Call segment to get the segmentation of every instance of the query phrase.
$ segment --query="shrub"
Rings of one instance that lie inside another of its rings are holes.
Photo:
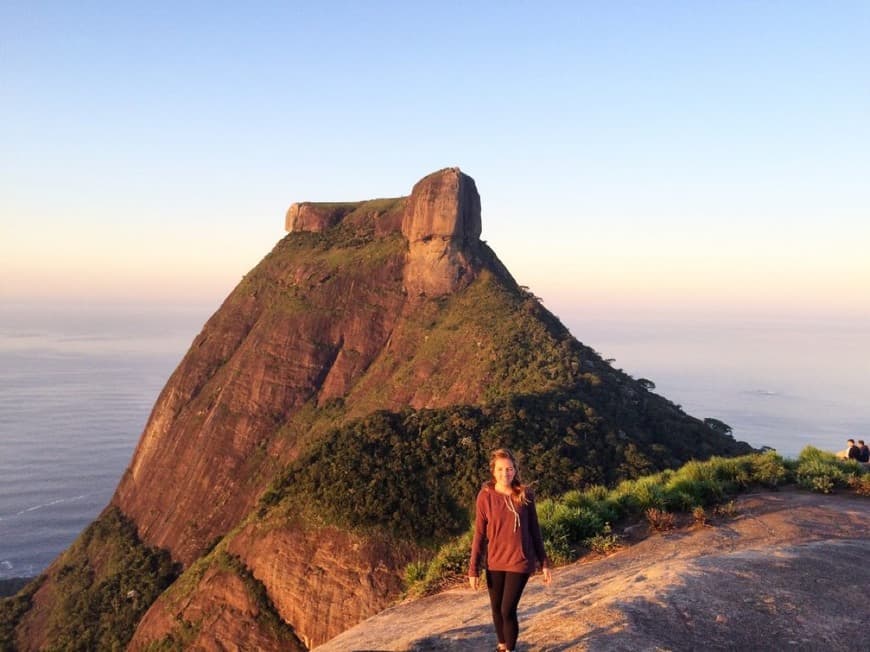
[[[588,496],[586,491],[581,492],[581,491],[575,489],[567,492],[561,496],[560,501],[568,507],[575,508],[587,507],[593,504],[595,502]]]
[[[769,488],[775,488],[788,481],[791,474],[782,457],[774,451],[768,451],[759,455],[755,455],[751,457],[752,472],[753,479],[758,483]]]
[[[569,542],[569,537],[564,523],[554,523],[546,527],[542,527],[542,534],[544,542],[545,553],[552,564],[557,566],[569,563],[574,560],[575,556]]]
[[[610,524],[606,523],[601,533],[595,535],[586,539],[583,543],[593,552],[603,554],[608,554],[614,552],[621,547],[621,537],[613,533]]]
[[[753,474],[751,459],[752,456],[743,456],[735,458],[725,458],[717,457],[711,458],[710,462],[713,468],[713,475],[714,479],[719,481],[719,484],[725,492],[730,492],[747,488],[752,484]]]
[[[809,487],[814,491],[821,493],[828,494],[833,492],[836,482],[830,475],[818,475],[813,477],[809,477],[808,480]]]
[[[430,562],[426,560],[420,560],[409,563],[404,572],[404,578],[406,587],[410,587],[421,581],[425,578],[429,568]]]
[[[706,462],[700,462],[696,460],[689,461],[677,471],[677,476],[686,480],[699,481],[711,481],[715,479],[714,466],[714,460],[719,458],[714,458]]]
[[[405,568],[405,578],[409,595],[418,596],[427,595],[465,579],[467,573],[473,532],[470,530],[460,536],[455,538],[441,546],[433,558],[429,562],[421,561],[412,562]]]
[[[853,460],[844,461],[838,460],[834,454],[830,453],[808,446],[800,453],[796,470],[796,480],[798,485],[804,488],[823,493],[831,493],[837,488],[845,488],[849,486],[852,478],[861,475],[860,465]]]
[[[660,509],[664,509],[668,502],[668,497],[664,486],[660,481],[660,475],[643,477],[635,481],[632,489],[632,493],[639,508],[644,510],[652,508]]]
[[[675,518],[674,514],[657,508],[650,508],[645,511],[646,519],[654,530],[661,532],[673,529],[675,526]]]
[[[556,529],[563,531],[568,538],[573,541],[579,541],[600,532],[603,527],[604,522],[595,509],[588,507],[571,507],[562,501],[546,499],[538,504],[538,515],[541,529],[545,539],[547,538],[547,533]]]
[[[718,505],[714,508],[714,514],[721,517],[728,518],[733,518],[737,516],[739,512],[734,501],[732,500],[725,503]]]
[[[853,476],[849,478],[849,486],[856,491],[859,495],[866,496],[870,496],[870,473],[865,473],[860,476]]]
[[[708,478],[688,479],[680,473],[675,475],[671,481],[665,486],[667,499],[666,507],[680,511],[691,511],[694,507],[706,505],[716,502],[724,498],[724,492],[720,485]]]

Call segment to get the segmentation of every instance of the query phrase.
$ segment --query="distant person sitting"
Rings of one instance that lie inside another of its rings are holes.
[[[853,459],[860,462],[861,450],[855,443],[854,439],[848,439],[847,442],[847,446],[844,457],[849,460]]]
[[[858,440],[859,455],[858,460],[863,463],[870,463],[870,448],[865,444],[864,440]]]

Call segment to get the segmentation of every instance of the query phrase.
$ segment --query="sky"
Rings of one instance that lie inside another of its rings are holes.
[[[558,314],[798,315],[870,318],[870,6],[867,2],[316,2],[54,2],[2,0],[0,4],[0,305],[37,303],[217,305],[284,234],[284,212],[296,201],[343,201],[406,195],[417,180],[442,167],[457,166],[476,180],[483,206],[483,237],[517,278]]]

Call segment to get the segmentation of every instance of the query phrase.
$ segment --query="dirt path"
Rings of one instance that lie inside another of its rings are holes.
[[[609,557],[556,569],[551,587],[545,587],[538,577],[531,580],[520,605],[520,650],[524,652],[580,650],[634,651],[699,650],[870,650],[870,500],[852,495],[825,496],[789,490],[780,492],[748,495],[736,500],[737,516],[713,524],[651,536]],[[317,649],[321,652],[360,650],[479,651],[495,650],[486,593],[458,589],[395,606],[364,622]]]

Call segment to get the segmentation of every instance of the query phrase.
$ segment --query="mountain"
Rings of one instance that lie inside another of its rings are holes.
[[[21,649],[93,649],[127,645],[132,649],[221,649],[221,643],[261,649],[302,649],[319,645],[393,602],[403,591],[403,568],[468,527],[468,509],[485,474],[487,452],[498,445],[513,448],[541,496],[596,483],[606,484],[698,458],[746,453],[750,448],[695,418],[608,363],[574,337],[528,290],[518,285],[481,237],[481,204],[474,181],[455,167],[422,178],[408,197],[349,203],[292,204],[285,219],[289,233],[237,286],[203,328],[159,396],[132,459],[107,509],[44,574],[10,601],[0,622],[0,642]]]

